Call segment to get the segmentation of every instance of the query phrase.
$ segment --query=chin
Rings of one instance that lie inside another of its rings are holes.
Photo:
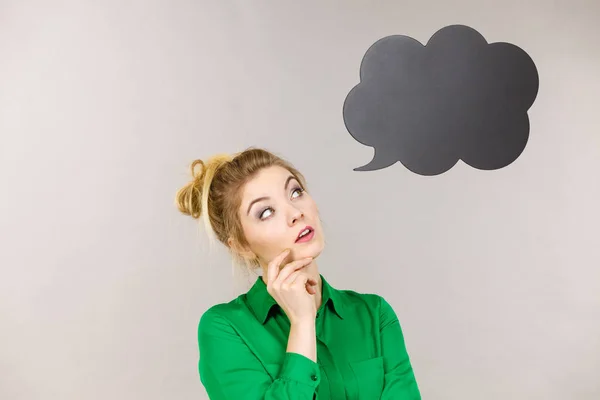
[[[303,251],[301,252],[306,254],[302,254],[303,257],[311,257],[315,260],[321,254],[324,249],[324,243],[320,242],[321,243],[315,243],[311,246]]]

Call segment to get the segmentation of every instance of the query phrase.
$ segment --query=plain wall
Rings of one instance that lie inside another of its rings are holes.
[[[600,125],[598,121],[600,84],[600,3],[592,1],[302,1],[0,1],[0,398],[8,400],[37,399],[207,399],[198,377],[196,329],[201,314],[214,303],[230,301],[255,279],[235,272],[223,247],[211,252],[196,221],[179,214],[174,205],[175,191],[189,180],[188,164],[194,159],[259,145],[284,156],[304,173],[323,216],[327,245],[318,266],[334,287],[381,294],[393,305],[400,319],[424,399],[594,400],[600,398]],[[429,178],[411,173],[399,163],[380,171],[353,172],[372,159],[372,149],[355,141],[345,129],[341,109],[348,91],[357,83],[361,58],[373,42],[390,34],[405,34],[425,43],[439,28],[458,23],[475,28],[490,42],[505,41],[525,49],[538,68],[541,88],[529,113],[531,132],[525,152],[512,164],[497,171],[479,171],[460,162],[445,174]]]

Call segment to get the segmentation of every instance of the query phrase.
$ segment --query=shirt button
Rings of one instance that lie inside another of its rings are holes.
[[[312,376],[311,374],[311,379],[314,381],[318,380],[317,379],[317,377],[314,373]]]

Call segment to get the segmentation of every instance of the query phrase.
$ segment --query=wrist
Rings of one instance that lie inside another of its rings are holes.
[[[290,319],[290,323],[292,327],[303,328],[307,328],[316,326],[315,325],[315,318],[305,317],[301,317],[303,318]]]

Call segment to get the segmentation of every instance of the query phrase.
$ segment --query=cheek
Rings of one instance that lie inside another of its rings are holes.
[[[285,231],[281,229],[280,224],[273,224],[266,222],[254,226],[248,229],[247,236],[248,241],[253,251],[266,258],[273,257],[277,252],[277,254],[282,251],[284,247],[289,247],[289,244],[285,245],[286,238]]]
[[[310,215],[312,215],[315,220],[320,220],[319,210],[315,203],[313,203],[309,209]]]

